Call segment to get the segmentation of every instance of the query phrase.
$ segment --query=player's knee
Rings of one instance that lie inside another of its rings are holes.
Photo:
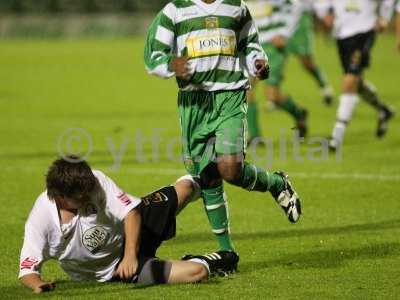
[[[242,178],[241,173],[237,172],[230,172],[223,175],[223,179],[227,182],[234,185],[238,185],[240,184],[241,176]]]
[[[227,168],[222,168],[220,172],[221,173],[221,177],[227,182],[234,185],[239,185],[241,181],[242,177],[242,171],[240,167],[234,166],[233,167]]]
[[[178,197],[178,203],[184,203],[193,201],[197,200],[200,196],[200,187],[198,182],[193,177],[189,175],[185,175],[185,176],[180,177],[176,182],[174,186]]]
[[[275,103],[279,103],[282,99],[279,88],[278,86],[269,86],[266,91],[267,97],[269,100]]]
[[[219,172],[216,164],[212,163],[213,164],[210,164],[204,169],[200,175],[200,184],[201,188],[205,189],[209,188],[213,188],[218,186],[222,184],[221,176]]]
[[[311,57],[305,56],[301,58],[301,61],[305,69],[306,68],[308,70],[312,70],[316,67],[315,66],[312,59],[310,58]]]
[[[342,89],[343,87],[343,92],[348,93],[357,93],[358,91],[358,85],[360,80],[359,76],[352,74],[346,74],[343,80],[343,84]]]

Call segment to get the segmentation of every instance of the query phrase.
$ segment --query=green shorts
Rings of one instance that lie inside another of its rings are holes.
[[[261,45],[268,56],[270,71],[269,78],[265,82],[272,86],[279,86],[284,78],[284,71],[287,54],[286,48],[280,49],[272,45],[274,44],[268,43]]]
[[[289,39],[287,47],[289,52],[295,55],[300,56],[312,56],[313,54],[314,32],[312,15],[309,13],[303,13],[299,21],[298,27],[291,38]]]
[[[246,94],[246,90],[235,90],[233,91],[222,91],[210,92],[202,91],[188,92],[180,91],[178,97],[179,114],[183,140],[182,150],[185,167],[190,174],[197,177],[207,165],[216,161],[218,154],[244,154],[246,145],[246,138],[247,124],[246,117],[247,111]]]

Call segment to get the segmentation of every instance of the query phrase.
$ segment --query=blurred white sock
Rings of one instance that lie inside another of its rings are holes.
[[[357,104],[359,99],[357,94],[341,94],[340,99],[339,106],[337,112],[337,119],[332,133],[332,137],[339,146],[343,140],[344,134],[347,124],[351,119],[355,108]]]

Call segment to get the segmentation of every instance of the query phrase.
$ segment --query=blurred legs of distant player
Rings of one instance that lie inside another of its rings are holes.
[[[281,84],[284,78],[284,71],[287,55],[286,42],[283,37],[277,37],[270,43],[263,44],[263,48],[270,58],[270,76],[266,81],[267,85],[265,90],[267,98],[274,103],[281,109],[287,112],[294,118],[300,137],[305,137],[307,133],[307,111],[296,104],[292,97],[283,93],[281,90]]]
[[[321,89],[322,93],[323,99],[326,105],[331,105],[334,97],[333,93],[333,89],[329,83],[325,74],[319,67],[316,63],[314,57],[313,53],[314,33],[313,22],[313,18],[311,14],[307,12],[304,12],[301,17],[297,28],[293,35],[288,42],[288,51],[298,57],[300,62],[305,69],[312,77],[317,83]]]
[[[287,55],[284,38],[278,37],[275,41],[278,47],[270,43],[262,44],[265,51],[269,56],[270,73],[269,78],[265,81],[267,85],[265,89],[266,98],[280,108],[288,113],[294,118],[300,137],[305,137],[307,133],[307,111],[304,109],[298,106],[291,96],[283,94],[280,87],[284,77],[283,74]],[[247,95],[248,109],[247,119],[249,135],[249,144],[257,138],[261,137],[261,132],[258,120],[257,111],[257,106],[254,91],[254,87],[258,81],[254,80],[252,83],[253,91],[249,91]]]
[[[363,78],[363,71],[369,66],[370,58],[370,52],[375,40],[375,31],[366,32],[347,38],[337,40],[337,43],[340,57],[345,74],[343,80],[342,92],[339,105],[337,112],[337,119],[332,134],[332,138],[329,145],[331,150],[335,150],[342,145],[345,130],[347,125],[350,121],[354,110],[358,102],[360,96],[366,102],[376,109],[378,113],[378,124],[376,133],[377,137],[383,137],[387,130],[387,122],[393,117],[393,111],[387,105],[383,103],[378,95],[375,87]]]
[[[398,5],[398,9],[396,17],[396,32],[397,40],[396,45],[397,43],[397,49],[399,52],[400,54],[400,2],[396,5]]]

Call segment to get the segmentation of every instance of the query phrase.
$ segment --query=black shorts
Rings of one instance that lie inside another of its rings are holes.
[[[135,275],[128,282],[148,284],[159,284],[166,283],[171,269],[171,263],[166,261],[160,260],[156,258],[156,254],[157,250],[163,241],[170,239],[175,236],[176,230],[176,215],[178,204],[178,198],[174,186],[167,186],[141,198],[142,202],[137,208],[140,212],[142,221],[140,237],[140,246],[138,254],[138,267]],[[110,281],[119,281],[119,278],[114,278]]]
[[[139,256],[144,257],[156,257],[156,251],[163,241],[173,238],[176,232],[176,214],[178,203],[178,199],[174,186],[169,186],[160,189],[142,198],[142,202],[139,208],[141,213],[142,221],[141,239],[140,243]]]
[[[370,61],[370,53],[375,41],[375,31],[368,31],[370,32],[358,34],[348,38],[342,39],[337,40],[338,49],[341,62],[343,70],[346,74],[350,74],[361,75],[365,68],[369,67]]]

